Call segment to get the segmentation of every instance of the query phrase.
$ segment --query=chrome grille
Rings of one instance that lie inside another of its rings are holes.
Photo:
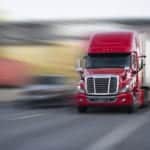
[[[96,93],[107,93],[108,91],[109,78],[96,78],[94,79],[95,81],[95,87]]]
[[[94,85],[93,78],[88,78],[87,83],[88,86],[87,87],[88,93],[94,93]]]
[[[117,91],[117,87],[118,89],[117,84],[117,76],[92,76],[93,77],[88,77],[86,80],[86,89],[88,94],[91,95],[100,95],[115,94]]]

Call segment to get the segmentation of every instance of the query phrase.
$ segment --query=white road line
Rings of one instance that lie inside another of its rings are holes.
[[[115,128],[113,131],[107,134],[102,138],[96,141],[96,143],[92,145],[87,149],[90,150],[111,150],[114,146],[118,144],[125,139],[139,128],[145,124],[145,123],[149,121],[149,119],[150,113],[148,112],[146,113],[145,113],[141,116],[136,116],[135,118],[120,126]]]
[[[23,111],[23,112],[12,112],[12,113],[10,112],[9,114],[7,114],[6,115],[4,114],[3,116],[4,116],[4,118],[16,118],[21,116],[24,116],[28,114],[34,114],[37,113],[36,111]],[[39,112],[38,113],[39,113]]]
[[[29,115],[21,116],[14,118],[8,119],[11,120],[19,120],[28,119],[41,116],[45,114],[42,113],[38,113],[40,114],[33,114]]]

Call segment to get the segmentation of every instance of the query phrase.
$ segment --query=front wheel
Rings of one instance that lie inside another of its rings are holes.
[[[81,113],[86,113],[87,111],[87,107],[85,106],[78,106],[78,112]]]
[[[137,101],[135,96],[133,96],[133,102],[131,106],[128,106],[127,110],[129,114],[134,113],[138,110],[138,106]]]
[[[129,106],[127,109],[127,111],[129,114],[134,113],[138,110],[137,106],[131,105],[133,106]]]

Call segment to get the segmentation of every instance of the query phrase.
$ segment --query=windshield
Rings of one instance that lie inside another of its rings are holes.
[[[130,63],[131,59],[130,54],[99,54],[101,55],[96,54],[92,55],[94,54],[90,55],[89,54],[86,58],[85,65],[86,68],[119,68],[130,67]]]

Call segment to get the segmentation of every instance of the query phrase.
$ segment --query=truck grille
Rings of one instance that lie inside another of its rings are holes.
[[[103,77],[99,76],[94,77],[96,76],[92,77],[88,77],[86,80],[86,85],[87,83],[86,87],[87,93],[90,95],[99,95],[97,94],[101,95],[102,93],[102,95],[109,94],[115,94],[117,91],[117,76],[111,76],[107,77],[101,76]]]

